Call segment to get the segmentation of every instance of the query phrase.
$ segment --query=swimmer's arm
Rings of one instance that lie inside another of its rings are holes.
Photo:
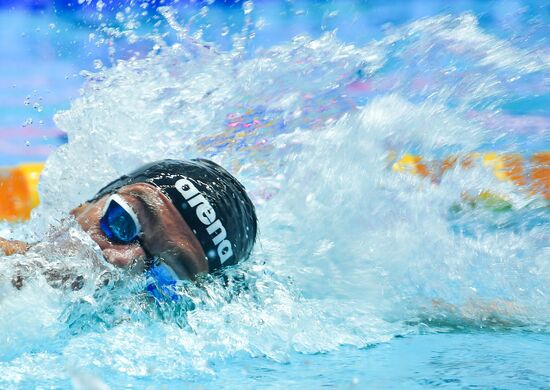
[[[29,244],[21,241],[13,240],[7,240],[0,237],[0,253],[9,256],[15,254],[21,254],[26,253],[29,248]]]

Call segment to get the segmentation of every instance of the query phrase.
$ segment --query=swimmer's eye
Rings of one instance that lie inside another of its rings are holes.
[[[109,198],[106,203],[100,222],[100,227],[104,234],[113,242],[121,244],[129,244],[138,240],[141,233],[141,226],[137,217],[134,211],[122,197],[116,194],[112,194]]]

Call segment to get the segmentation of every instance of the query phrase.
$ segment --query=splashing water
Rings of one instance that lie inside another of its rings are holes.
[[[192,381],[215,373],[215,366],[227,358],[245,354],[285,362],[293,352],[312,354],[336,350],[346,345],[362,348],[419,330],[419,325],[437,330],[524,327],[532,331],[548,331],[550,271],[546,263],[550,255],[547,203],[496,179],[482,168],[450,170],[439,183],[389,171],[388,152],[416,153],[433,159],[491,149],[519,152],[535,152],[533,145],[544,147],[548,127],[514,130],[503,107],[528,93],[532,84],[548,93],[550,53],[542,51],[536,56],[483,32],[472,14],[427,18],[388,32],[385,38],[362,46],[345,45],[330,33],[316,40],[305,36],[246,57],[241,40],[233,51],[222,51],[188,37],[188,28],[180,26],[168,7],[159,10],[179,36],[176,44],[154,36],[156,47],[146,57],[120,61],[89,74],[81,96],[55,118],[58,127],[67,132],[70,140],[49,158],[40,183],[41,204],[27,225],[6,227],[16,237],[45,238],[47,242],[27,256],[2,258],[0,301],[0,338],[10,341],[0,354],[2,371],[11,373],[1,383],[17,383],[23,377],[62,381],[67,378],[66,367],[77,367],[69,374],[77,384],[87,371],[107,373],[114,378],[145,377]],[[190,158],[208,156],[238,176],[251,193],[259,212],[260,236],[253,258],[227,273],[226,282],[210,277],[195,284],[182,284],[181,291],[193,304],[194,310],[175,304],[152,304],[142,292],[143,280],[129,280],[121,270],[105,269],[97,247],[69,220],[62,220],[72,208],[92,197],[100,186],[148,161],[164,158]],[[514,208],[505,216],[477,208],[452,215],[451,206],[462,203],[461,193],[478,193],[487,187],[508,196]],[[56,288],[39,272],[19,291],[10,284],[17,269],[32,269],[32,263],[73,276]],[[253,12],[252,1],[243,5],[246,16]],[[48,227],[53,224],[62,232],[55,236]],[[82,286],[70,288],[76,277]],[[491,223],[503,218],[497,230]]]

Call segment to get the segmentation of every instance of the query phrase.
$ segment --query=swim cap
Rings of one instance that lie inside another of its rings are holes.
[[[100,190],[92,200],[96,200],[107,194],[112,193],[124,186],[136,183],[149,183],[159,188],[171,201],[194,233],[201,245],[207,258],[210,272],[245,259],[249,256],[255,241],[257,230],[257,221],[254,206],[246,193],[244,186],[234,177],[224,169],[212,161],[204,159],[195,159],[186,161],[166,159],[148,164],[115,180]]]

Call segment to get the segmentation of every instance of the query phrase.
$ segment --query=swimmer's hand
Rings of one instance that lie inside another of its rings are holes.
[[[15,240],[7,240],[0,237],[0,254],[2,253],[8,256],[15,254],[22,254],[26,253],[29,248],[28,244],[24,242]]]

